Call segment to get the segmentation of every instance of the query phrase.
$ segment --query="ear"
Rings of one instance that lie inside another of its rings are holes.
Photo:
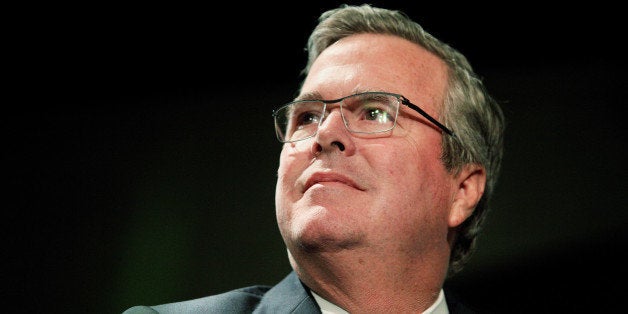
[[[454,193],[448,221],[449,227],[453,228],[459,225],[471,216],[477,204],[481,198],[484,192],[486,180],[486,172],[483,166],[475,164],[467,164],[456,177],[455,181],[457,189]]]

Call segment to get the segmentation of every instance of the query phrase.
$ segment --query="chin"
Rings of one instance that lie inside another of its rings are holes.
[[[351,249],[359,246],[364,237],[360,233],[350,228],[355,226],[345,225],[337,221],[332,222],[321,219],[309,220],[298,225],[291,233],[293,236],[292,241],[298,249],[308,252],[334,252]]]

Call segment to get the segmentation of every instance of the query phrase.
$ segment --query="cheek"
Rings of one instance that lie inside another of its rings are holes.
[[[307,154],[303,149],[293,145],[285,144],[280,155],[279,166],[277,172],[277,181],[275,198],[278,212],[284,208],[284,203],[294,201],[298,192],[295,186],[296,181],[308,164],[307,159]]]
[[[440,158],[440,142],[418,145],[417,141],[410,139],[399,140],[394,146],[389,142],[386,146],[386,154],[374,149],[368,156],[372,169],[376,172],[378,184],[378,193],[383,201],[387,201],[389,205],[408,210],[399,216],[402,220],[408,218],[406,215],[412,216],[414,211],[426,211],[430,212],[443,205],[444,187],[446,183],[446,172]]]
[[[288,194],[290,191],[290,181],[294,186],[294,179],[291,179],[291,170],[294,166],[293,158],[286,152],[286,148],[285,145],[280,154],[279,166],[277,172],[277,178],[275,196],[275,200],[276,218],[279,226],[283,228],[284,224],[289,220],[288,201],[290,198]]]
[[[280,154],[279,165],[277,175],[278,173],[278,182],[283,181],[290,182],[294,183],[294,181],[307,166],[307,153],[304,147],[289,144],[285,144]]]
[[[377,177],[378,182],[377,187],[389,190],[404,190],[413,187],[408,187],[409,184],[415,187],[423,181],[426,174],[423,168],[427,163],[423,154],[414,148],[414,143],[403,141],[399,141],[398,145],[392,145],[388,143],[379,147],[386,150],[376,149],[365,149],[364,153],[369,166],[367,169],[374,172]]]
[[[288,191],[286,184],[289,184],[290,181],[294,182],[294,179],[290,180],[294,172],[292,169],[295,167],[294,162],[294,158],[290,156],[290,154],[286,152],[286,148],[284,148],[280,155],[279,166],[277,172],[277,179],[276,194],[277,200],[284,195],[286,191]]]

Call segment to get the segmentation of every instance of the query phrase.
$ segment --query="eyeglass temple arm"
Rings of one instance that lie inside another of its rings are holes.
[[[449,135],[455,138],[456,137],[454,133],[449,129],[445,126],[432,117],[420,108],[417,106],[413,104],[408,100],[404,98],[401,98],[402,103],[412,109],[418,112],[423,116],[442,130]]]

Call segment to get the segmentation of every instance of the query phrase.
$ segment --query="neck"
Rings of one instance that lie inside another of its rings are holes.
[[[391,312],[420,313],[431,306],[437,299],[446,274],[448,254],[417,258],[394,259],[386,256],[379,256],[353,251],[317,252],[316,253],[293,250],[290,259],[292,266],[303,282],[317,294],[351,313],[356,312]]]

